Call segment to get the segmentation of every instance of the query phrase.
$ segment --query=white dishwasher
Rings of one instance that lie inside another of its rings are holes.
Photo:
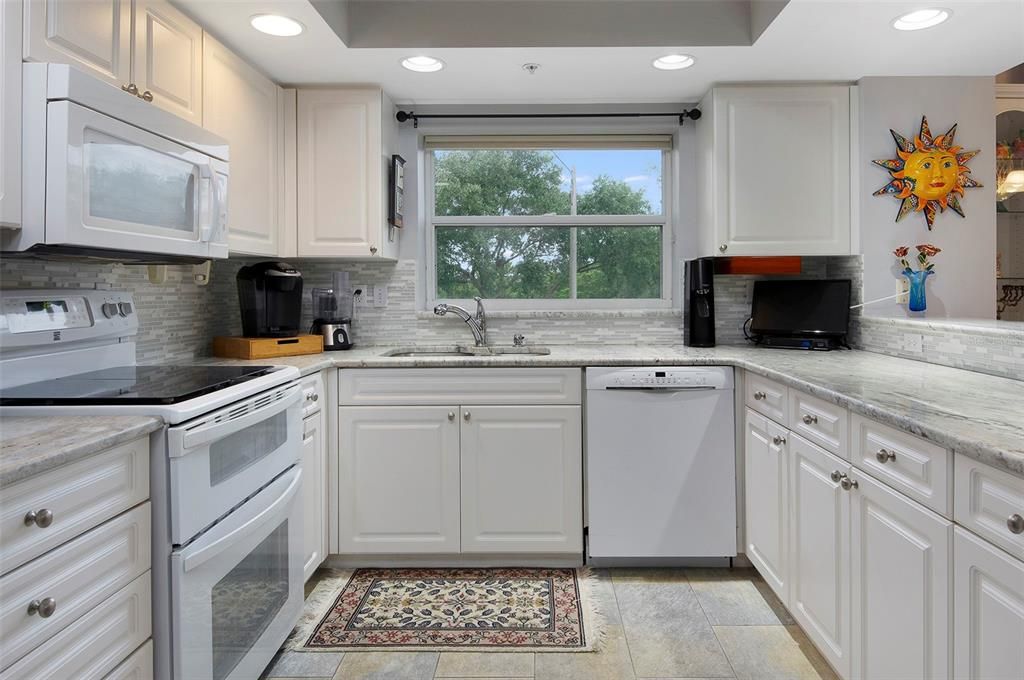
[[[660,565],[691,558],[735,557],[737,545],[733,368],[710,366],[704,367],[673,367],[587,368],[586,373],[586,487],[589,531],[588,554],[592,564]]]

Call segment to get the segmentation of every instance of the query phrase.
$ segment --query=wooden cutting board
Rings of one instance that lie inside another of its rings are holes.
[[[213,339],[213,354],[218,357],[227,358],[250,359],[260,359],[321,353],[323,349],[323,338],[319,335],[299,335],[295,337],[283,338],[258,338],[219,336]]]

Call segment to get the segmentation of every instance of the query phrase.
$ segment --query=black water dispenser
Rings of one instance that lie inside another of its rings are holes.
[[[687,322],[687,332],[683,341],[687,346],[700,347],[715,347],[714,281],[715,259],[708,257],[685,261],[685,286]]]

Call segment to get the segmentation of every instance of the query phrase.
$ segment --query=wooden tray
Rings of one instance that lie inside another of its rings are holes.
[[[295,337],[285,338],[256,338],[219,336],[213,339],[213,353],[216,357],[247,359],[261,359],[322,353],[323,349],[323,338],[319,335],[300,335]]]

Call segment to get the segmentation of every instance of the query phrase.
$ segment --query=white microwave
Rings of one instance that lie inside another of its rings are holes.
[[[198,261],[228,257],[227,226],[229,160],[227,142],[207,131],[74,68],[63,64],[27,63],[23,65],[23,155],[22,228],[1,233],[3,252],[42,256],[93,257],[111,261],[158,262]]]

